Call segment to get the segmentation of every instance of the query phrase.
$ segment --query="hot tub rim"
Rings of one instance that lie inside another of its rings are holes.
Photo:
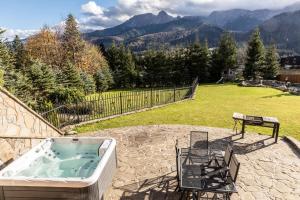
[[[101,174],[113,151],[116,151],[116,143],[117,143],[115,139],[110,137],[51,137],[44,140],[24,154],[17,159],[9,165],[0,171],[1,173],[8,167],[18,160],[24,159],[24,156],[28,153],[33,151],[38,148],[42,145],[48,140],[55,139],[72,139],[76,138],[81,139],[94,139],[111,140],[110,144],[98,165],[91,176],[86,178],[33,178],[15,177],[11,177],[5,178],[7,177],[0,176],[0,187],[11,186],[17,186],[40,187],[56,187],[77,188],[81,188],[88,187],[96,183]]]

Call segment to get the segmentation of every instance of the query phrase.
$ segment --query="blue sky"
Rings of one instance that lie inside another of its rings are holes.
[[[90,1],[86,0],[0,0],[1,4],[0,9],[0,26],[12,29],[37,29],[46,24],[51,26],[56,24],[63,20],[69,13],[73,14],[77,17],[81,17],[81,6]],[[109,7],[115,5],[116,0],[95,0],[96,3],[104,7]]]
[[[278,9],[292,4],[296,2],[300,2],[300,0],[0,0],[0,28],[5,29],[4,38],[13,38],[17,33],[22,39],[37,32],[42,26],[47,25],[51,27],[61,25],[68,14],[71,13],[77,18],[81,31],[98,30],[114,26],[120,24],[134,15],[146,13],[150,12],[156,14],[161,10],[163,10],[174,16],[199,15],[207,15],[216,10],[226,10],[235,8],[250,9]]]

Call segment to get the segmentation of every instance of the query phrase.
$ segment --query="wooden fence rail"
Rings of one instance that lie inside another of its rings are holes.
[[[186,87],[159,89],[152,88],[147,90],[127,91],[116,93],[107,93],[95,95],[85,98],[85,100],[71,104],[66,104],[57,106],[53,109],[40,112],[42,116],[55,126],[59,128],[62,128],[68,125],[76,124],[82,122],[118,115],[143,109],[150,108],[156,106],[167,104],[179,101],[192,98],[198,83],[198,78],[196,78],[190,86]]]

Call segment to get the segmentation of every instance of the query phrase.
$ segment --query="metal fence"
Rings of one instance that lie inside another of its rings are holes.
[[[197,77],[189,87],[169,88],[161,89],[157,88],[145,89],[133,91],[127,91],[115,93],[108,93],[93,95],[85,98],[85,100],[76,103],[70,104],[59,105],[52,109],[47,111],[41,112],[41,115],[50,122],[50,123],[59,128],[87,121],[104,118],[140,110],[171,103],[179,101],[186,99],[192,98],[198,83]]]

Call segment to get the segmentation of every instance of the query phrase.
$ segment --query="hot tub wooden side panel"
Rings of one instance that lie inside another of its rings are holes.
[[[101,199],[99,197],[98,184],[94,184],[90,186],[83,188],[65,188],[43,187],[22,187],[6,186],[0,187],[0,200],[30,200],[34,199],[57,200],[97,200]]]
[[[100,194],[97,182],[96,183],[88,187],[84,188],[81,189],[81,199],[84,200],[100,200]]]
[[[3,187],[0,186],[0,200],[4,200],[4,198]]]

